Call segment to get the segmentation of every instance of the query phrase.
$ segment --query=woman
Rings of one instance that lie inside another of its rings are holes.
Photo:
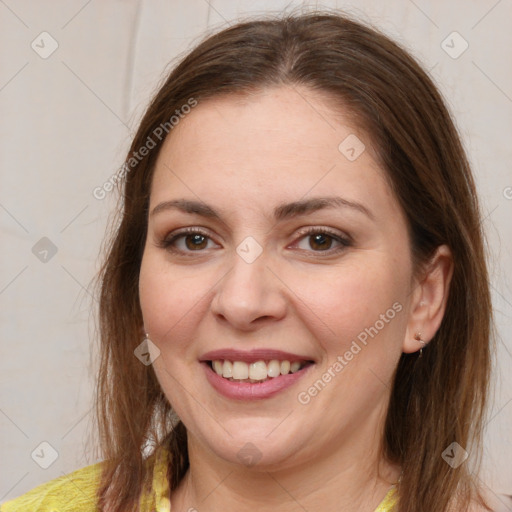
[[[179,511],[256,510],[437,511],[488,510],[476,482],[489,373],[490,295],[474,181],[455,128],[435,85],[410,56],[384,35],[340,15],[320,13],[241,23],[206,39],[174,69],[146,111],[126,159],[122,212],[100,278],[102,359],[97,392],[97,416],[105,461],[42,486],[3,506],[2,511],[31,510]]]

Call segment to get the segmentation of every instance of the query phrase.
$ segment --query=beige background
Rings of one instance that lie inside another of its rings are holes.
[[[1,0],[0,5],[0,170],[1,176],[0,199],[0,306],[2,353],[0,364],[0,431],[1,435],[0,502],[25,492],[36,485],[96,461],[87,442],[94,377],[90,360],[93,322],[88,318],[95,309],[90,283],[98,267],[98,254],[114,193],[99,201],[92,194],[120,168],[132,133],[146,103],[172,61],[196,42],[207,28],[215,29],[249,14],[315,4],[285,1],[187,0],[65,0]],[[512,4],[509,0],[401,1],[324,2],[320,5],[340,8],[383,29],[413,52],[429,70],[445,95],[464,138],[477,179],[483,206],[483,221],[489,236],[493,295],[499,339],[496,375],[497,388],[487,427],[484,481],[498,493],[512,494],[512,347],[511,238],[512,186],[511,159],[512,107],[511,31]],[[457,58],[453,58],[468,42],[469,47]],[[53,44],[59,47],[48,56]]]

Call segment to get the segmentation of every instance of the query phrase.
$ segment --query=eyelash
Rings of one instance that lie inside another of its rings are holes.
[[[313,228],[308,228],[300,232],[300,239],[317,234],[329,235],[328,237],[339,243],[339,247],[322,251],[311,251],[311,252],[328,255],[332,255],[340,252],[352,245],[352,240],[348,237],[343,237],[338,233],[328,228],[324,228],[312,227]],[[204,231],[197,228],[186,228],[161,240],[156,244],[161,248],[176,253],[193,256],[195,252],[199,253],[205,250],[189,251],[183,251],[175,248],[173,245],[178,239],[190,235],[200,235],[208,239],[212,238]]]

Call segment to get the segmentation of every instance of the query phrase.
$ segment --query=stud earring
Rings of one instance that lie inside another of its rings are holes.
[[[422,345],[421,349],[420,347],[420,352],[419,357],[423,356],[422,355],[423,348],[425,347],[426,343],[426,342],[421,339],[421,333],[416,333],[414,337],[416,341],[419,341]]]

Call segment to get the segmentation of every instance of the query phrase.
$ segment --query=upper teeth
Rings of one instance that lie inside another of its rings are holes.
[[[229,379],[238,380],[246,380],[261,381],[270,377],[272,378],[296,372],[303,366],[303,363],[297,361],[291,362],[287,360],[281,361],[271,359],[268,363],[263,360],[257,361],[249,364],[243,361],[213,360],[213,369],[217,374]]]

